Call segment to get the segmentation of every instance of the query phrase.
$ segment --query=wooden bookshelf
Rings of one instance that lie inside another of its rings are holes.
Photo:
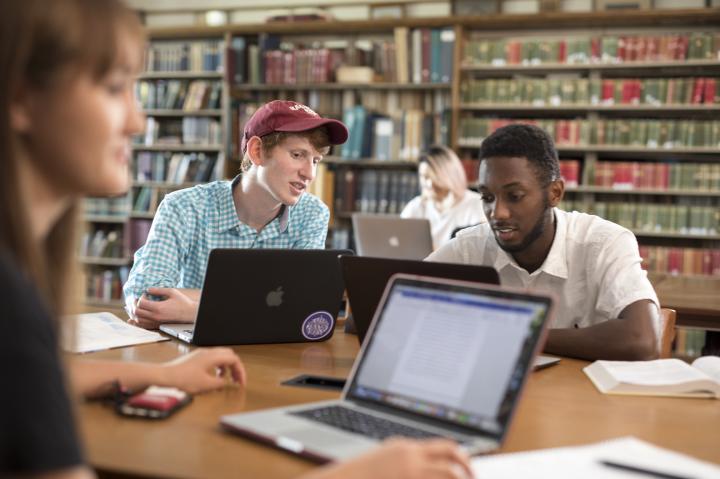
[[[206,79],[212,79],[223,80],[223,72],[203,71],[153,71],[151,72],[143,72],[138,77],[139,80],[151,80],[156,79],[167,80],[172,79],[183,80]]]
[[[548,112],[569,114],[595,112],[630,113],[639,113],[657,115],[665,113],[702,115],[706,114],[716,116],[720,110],[720,104],[706,105],[660,105],[656,106],[650,105],[597,105],[587,104],[581,105],[575,104],[545,105],[493,103],[481,104],[473,104],[463,103],[458,106],[462,110],[484,112],[510,112],[531,113],[535,116]]]
[[[175,117],[198,116],[215,116],[219,117],[223,116],[223,110],[221,109],[186,110],[164,109],[145,109],[144,112],[146,116],[163,117]]]
[[[576,187],[566,187],[566,193],[593,193],[619,195],[643,195],[666,196],[683,196],[716,197],[720,197],[720,191],[712,190],[675,189],[622,189],[602,187],[592,186],[580,186]]]
[[[114,258],[98,257],[88,257],[80,256],[79,261],[84,264],[92,265],[107,266],[121,266],[128,265],[132,261],[131,257]]]

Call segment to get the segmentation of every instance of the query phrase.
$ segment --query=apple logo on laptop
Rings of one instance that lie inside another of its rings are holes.
[[[398,237],[396,236],[391,236],[388,241],[390,246],[394,247],[398,247],[400,246],[400,242]]]
[[[282,286],[279,286],[277,289],[269,292],[266,297],[266,304],[271,307],[278,306],[282,304],[282,297],[284,293],[282,290]]]

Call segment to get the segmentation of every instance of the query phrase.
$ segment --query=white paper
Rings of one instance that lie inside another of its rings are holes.
[[[150,331],[128,324],[113,314],[108,312],[77,315],[63,318],[62,322],[63,326],[62,342],[63,348],[66,352],[82,353],[168,340],[168,338],[158,333]]]
[[[634,437],[625,437],[584,446],[547,449],[528,452],[479,457],[472,460],[472,469],[475,477],[485,479],[507,479],[514,478],[537,479],[543,478],[562,479],[637,479],[641,477],[651,477],[602,465],[600,461],[605,460],[654,471],[699,479],[720,479],[720,467],[676,452],[658,447]]]

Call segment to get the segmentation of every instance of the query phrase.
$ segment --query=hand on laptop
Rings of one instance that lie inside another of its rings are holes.
[[[437,478],[458,479],[473,478],[468,457],[454,442],[444,439],[421,441],[402,439],[390,439],[378,448],[357,458],[321,469],[307,475],[302,479],[352,479],[356,478],[391,479],[433,479]]]
[[[197,393],[220,388],[226,385],[227,381],[225,372],[229,371],[233,382],[243,387],[246,383],[246,375],[243,364],[237,355],[231,349],[221,347],[199,349],[177,359],[163,364],[164,372],[164,382],[189,393]]]
[[[190,323],[194,322],[197,314],[199,293],[194,290],[183,290],[175,288],[167,288],[151,287],[136,302],[133,315],[130,319],[130,322],[146,329],[157,329],[161,323]],[[150,299],[149,295],[164,298],[159,300]]]

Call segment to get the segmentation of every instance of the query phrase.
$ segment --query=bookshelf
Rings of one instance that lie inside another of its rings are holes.
[[[134,154],[221,154],[227,158],[222,174],[233,177],[239,167],[239,132],[256,107],[272,99],[292,99],[307,104],[324,116],[344,119],[347,109],[358,106],[391,118],[413,109],[434,115],[434,133],[416,143],[417,151],[430,139],[451,145],[460,154],[472,181],[477,169],[477,150],[483,135],[465,135],[466,121],[492,121],[542,120],[549,129],[570,128],[572,142],[564,138],[556,143],[562,160],[576,161],[576,179],[568,181],[567,200],[580,205],[627,203],[634,208],[680,206],[688,210],[688,219],[698,207],[720,209],[720,188],[706,179],[689,183],[687,177],[720,165],[720,144],[697,140],[709,130],[711,138],[720,105],[716,88],[720,80],[720,56],[707,58],[695,51],[689,58],[639,58],[637,49],[634,61],[592,60],[592,40],[589,61],[562,62],[555,60],[481,63],[468,52],[468,44],[477,41],[531,40],[538,41],[655,36],[712,33],[712,41],[717,44],[720,21],[720,8],[678,10],[574,13],[550,12],[531,15],[499,15],[333,22],[303,22],[154,29],[151,33],[152,44],[221,40],[228,71],[147,71],[141,81],[221,81],[221,104],[215,108],[198,108],[190,113],[156,105],[146,111],[159,122],[179,121],[188,116],[219,121],[222,141],[197,145],[153,144],[136,145]],[[399,185],[416,172],[416,153],[394,145],[381,161],[373,148],[353,155],[337,147],[319,170],[312,189],[332,210],[330,244],[348,241],[350,212],[379,205],[384,187],[379,183],[390,177]],[[646,258],[662,269],[672,255],[707,255],[720,249],[720,231],[637,228],[633,225]],[[320,58],[328,50],[327,60],[343,54],[351,56],[350,66],[372,67],[373,79],[337,81],[335,67],[288,72],[268,79],[259,53],[270,52],[294,65],[307,64],[307,58]],[[453,47],[441,56],[450,68],[448,78],[414,77],[413,63],[423,66],[423,31],[453,36]],[[648,182],[635,172],[614,182],[608,172],[597,174],[597,166],[628,163],[685,169],[684,183]],[[567,89],[524,96],[486,98],[469,95],[471,85],[493,82],[505,89],[550,82]],[[134,191],[145,187],[159,193],[193,185],[192,181],[134,177]],[[676,129],[675,136],[651,136],[649,141],[627,141],[625,130],[642,131]],[[653,273],[653,278],[706,278],[711,276],[676,267],[675,271]],[[707,85],[698,99],[689,85],[700,78],[715,80],[716,94],[711,100]],[[681,95],[657,97],[675,79],[674,90],[690,88],[690,99]],[[616,52],[613,40],[600,42],[599,54]],[[131,219],[119,221],[127,226],[135,218],[149,222],[152,212],[134,213]],[[375,193],[375,202],[363,197],[362,177]],[[343,187],[354,182],[351,208],[350,196]],[[398,75],[398,64],[407,65],[407,71]],[[384,58],[386,62],[374,65],[372,57]],[[405,53],[404,61],[397,62],[398,50]],[[395,70],[386,61],[395,58]],[[598,140],[597,133],[604,129],[605,136]],[[96,215],[96,220],[117,220]],[[163,55],[162,47],[152,55]],[[607,140],[615,134],[621,140]],[[517,45],[507,49],[517,53]]]
[[[145,132],[133,141],[130,173],[131,187],[127,196],[115,199],[86,199],[85,229],[79,255],[85,274],[85,305],[90,308],[122,309],[122,286],[127,278],[135,250],[144,244],[158,204],[168,192],[224,177],[224,159],[226,150],[227,94],[223,71],[224,35],[205,35],[201,37],[180,37],[155,40],[152,35],[147,48],[144,71],[137,80],[135,94],[147,118]]]

